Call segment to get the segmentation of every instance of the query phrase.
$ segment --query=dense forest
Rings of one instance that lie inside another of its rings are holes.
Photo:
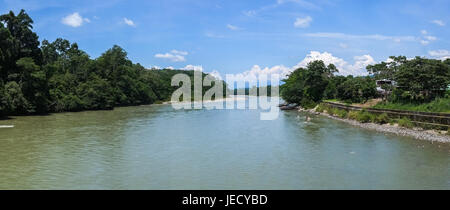
[[[33,30],[33,21],[23,9],[17,16],[12,12],[0,16],[0,117],[11,115],[44,114],[51,112],[60,112],[89,110],[112,109],[117,106],[141,105],[170,100],[171,94],[177,87],[171,87],[172,76],[179,73],[183,73],[193,77],[194,71],[168,70],[148,70],[139,64],[135,64],[127,58],[127,53],[120,46],[114,46],[95,59],[91,59],[87,53],[79,49],[77,44],[64,39],[58,39],[52,42],[45,40],[40,43],[38,35]]]
[[[370,99],[381,97],[376,89],[376,80],[387,80],[394,81],[396,84],[383,86],[382,88],[390,93],[386,99],[385,104],[390,103],[413,104],[419,105],[425,103],[442,104],[443,98],[447,103],[448,108],[449,91],[447,89],[450,83],[450,58],[444,61],[417,57],[413,59],[408,59],[402,55],[398,57],[391,57],[388,62],[367,66],[369,76],[360,77],[346,76],[348,77],[334,75],[339,72],[333,64],[326,66],[323,61],[316,61],[312,62],[305,68],[300,68],[291,73],[288,78],[284,80],[285,84],[281,86],[281,94],[284,100],[290,103],[296,103],[305,107],[312,107],[321,101],[327,99],[337,99],[349,103],[363,103]]]
[[[271,97],[272,95],[272,86],[270,85],[266,86],[259,87],[255,86],[254,86],[251,88],[247,87],[247,88],[234,89],[234,95],[238,95],[242,94],[246,96],[262,96],[262,95]],[[263,91],[267,92],[265,93],[261,92]],[[277,87],[279,86],[275,86],[273,87]]]

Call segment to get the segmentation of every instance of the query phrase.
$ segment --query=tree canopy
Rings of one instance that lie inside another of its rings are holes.
[[[32,30],[33,21],[23,9],[17,16],[12,12],[0,16],[0,117],[8,115],[42,114],[41,113],[107,109],[112,109],[117,106],[151,104],[160,101],[170,100],[171,94],[177,88],[171,86],[171,79],[175,74],[182,73],[194,77],[193,71],[167,70],[148,70],[139,64],[134,64],[127,56],[127,52],[119,46],[114,46],[95,59],[91,59],[87,53],[79,49],[78,45],[67,40],[59,38],[52,42],[44,39],[40,45],[38,37]],[[204,87],[203,91],[207,92],[208,87]]]

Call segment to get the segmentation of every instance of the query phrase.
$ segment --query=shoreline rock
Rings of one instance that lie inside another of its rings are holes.
[[[418,128],[411,129],[400,127],[397,125],[383,124],[383,125],[372,123],[361,123],[355,120],[348,119],[344,119],[324,113],[320,113],[315,110],[316,109],[306,110],[300,107],[299,112],[307,112],[312,114],[324,116],[332,119],[347,123],[351,125],[366,129],[373,130],[378,132],[394,134],[399,136],[410,137],[420,140],[428,141],[432,143],[436,142],[443,143],[450,143],[450,136],[440,134],[436,133],[438,132],[425,130]]]

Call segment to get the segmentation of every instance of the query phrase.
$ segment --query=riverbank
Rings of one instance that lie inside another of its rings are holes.
[[[344,119],[324,112],[322,113],[316,111],[317,106],[315,109],[311,109],[307,110],[302,108],[298,108],[300,112],[307,112],[312,114],[324,116],[332,119],[347,123],[351,125],[356,126],[361,128],[373,130],[378,132],[394,134],[400,136],[410,137],[431,142],[434,143],[434,142],[445,143],[450,143],[450,136],[441,134],[437,131],[433,130],[425,130],[421,128],[412,128],[412,129],[401,127],[397,124],[393,125],[389,124],[362,123],[355,120],[349,119]]]

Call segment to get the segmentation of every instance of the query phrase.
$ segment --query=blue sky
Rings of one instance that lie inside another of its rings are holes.
[[[127,51],[130,59],[147,67],[201,68],[206,72],[219,71],[222,75],[230,73],[259,74],[263,72],[286,72],[315,59],[322,59],[329,63],[335,63],[343,74],[364,74],[365,65],[386,60],[390,55],[421,56],[437,58],[450,57],[450,11],[450,1],[446,0],[273,0],[111,0],[79,0],[75,1],[63,0],[0,0],[0,12],[5,13],[10,10],[17,12],[21,9],[25,9],[35,21],[34,28],[41,40],[46,39],[52,41],[59,37],[78,43],[80,47],[94,58],[115,44],[119,45]]]

